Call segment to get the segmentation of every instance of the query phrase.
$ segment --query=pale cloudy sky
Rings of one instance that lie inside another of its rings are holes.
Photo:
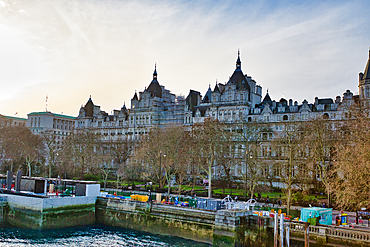
[[[306,99],[311,103],[315,96],[334,98],[348,89],[357,94],[358,73],[363,71],[369,55],[370,35],[370,19],[367,11],[370,7],[370,1],[274,1],[182,1],[76,0],[0,0],[0,114],[13,116],[17,111],[19,117],[26,117],[29,112],[45,110],[45,98],[48,94],[48,111],[76,116],[81,105],[92,95],[93,102],[109,113],[114,109],[120,109],[125,101],[128,108],[136,89],[141,92],[151,82],[155,62],[157,67],[159,83],[176,94],[188,95],[190,89],[199,91],[204,95],[209,85],[213,88],[216,81],[225,83],[234,71],[238,48],[240,48],[243,72],[251,76],[262,86],[264,96],[268,88],[271,98],[277,100],[283,97],[301,102]]]

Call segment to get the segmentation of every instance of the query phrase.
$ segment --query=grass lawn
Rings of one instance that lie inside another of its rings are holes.
[[[225,193],[227,196],[227,194],[231,195],[244,196],[245,194],[245,193],[244,189],[225,189]],[[283,197],[285,195],[281,192],[263,192],[265,193],[261,193],[261,196],[265,198],[268,196],[270,198],[279,198],[279,196]],[[215,189],[212,191],[216,194],[223,194],[223,189]],[[255,195],[258,193],[254,193]]]

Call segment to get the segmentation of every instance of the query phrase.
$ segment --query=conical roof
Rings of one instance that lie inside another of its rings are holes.
[[[132,99],[133,100],[138,100],[138,97],[136,91],[135,92],[135,93]]]
[[[214,89],[213,92],[218,93],[220,93],[220,91],[217,81]]]
[[[370,47],[369,50],[369,58],[368,60],[363,74],[364,74],[362,78],[363,80],[370,79]]]
[[[92,103],[91,94],[87,103],[86,103],[84,107],[86,114],[87,117],[93,117],[94,105],[93,101]]]
[[[263,102],[271,102],[272,101],[270,97],[268,92],[267,91],[265,98],[264,96]]]
[[[155,63],[155,69],[153,75],[153,79],[150,84],[148,88],[147,87],[147,91],[151,92],[151,96],[154,97],[162,97],[162,89],[157,80],[157,76],[156,65]]]
[[[211,97],[212,91],[210,87],[210,85],[203,99],[203,102],[206,103],[210,103],[211,101]]]
[[[238,50],[238,57],[236,63],[236,68],[229,80],[228,83],[236,84],[237,91],[238,90],[240,90],[245,89],[250,90],[250,87],[247,81],[246,80],[245,76],[242,71],[241,68],[240,52]]]

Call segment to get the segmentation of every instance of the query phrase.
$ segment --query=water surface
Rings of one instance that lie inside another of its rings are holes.
[[[93,225],[95,226],[78,227],[54,230],[34,230],[9,227],[0,228],[0,246],[149,246],[162,246],[176,246],[183,247],[181,246],[209,247],[210,245],[177,237],[157,235],[128,229],[102,226],[103,225]]]

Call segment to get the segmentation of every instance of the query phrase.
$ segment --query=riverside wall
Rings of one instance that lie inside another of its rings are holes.
[[[90,225],[95,223],[95,205],[96,197],[89,196],[79,197],[67,197],[45,198],[30,197],[13,195],[7,195],[7,204],[3,211],[5,222],[11,225],[24,228],[39,229],[50,229],[63,228],[75,226]]]
[[[261,247],[274,246],[273,218],[252,215],[252,211],[234,209],[213,211],[145,202],[123,200],[114,198],[82,196],[76,197],[41,198],[13,195],[0,196],[1,209],[0,216],[0,224],[9,224],[18,227],[36,229],[52,229],[86,225],[98,223],[105,225],[138,230],[156,234],[177,236],[218,246],[257,246]],[[337,244],[347,246],[370,246],[370,231],[363,231],[354,229],[318,226],[309,226],[310,246],[333,246]],[[290,238],[292,243],[297,244],[291,246],[303,246],[304,236],[304,230],[302,224],[298,222],[290,222]]]
[[[212,243],[215,217],[215,212],[210,211],[206,212],[190,208],[167,206],[169,205],[153,204],[144,202],[130,201],[111,198],[104,198],[98,197],[96,205],[96,222],[100,224],[144,231],[157,234],[177,236],[195,240],[201,242]]]
[[[194,208],[179,207],[167,205],[133,201],[122,200],[113,198],[106,198],[98,197],[96,205],[96,222],[101,224],[144,231],[157,234],[177,236],[211,244],[215,246],[271,246],[272,241],[271,234],[268,234],[268,220],[264,221],[258,220],[258,217],[252,215],[251,211],[241,210],[223,210],[213,211],[201,210]]]

